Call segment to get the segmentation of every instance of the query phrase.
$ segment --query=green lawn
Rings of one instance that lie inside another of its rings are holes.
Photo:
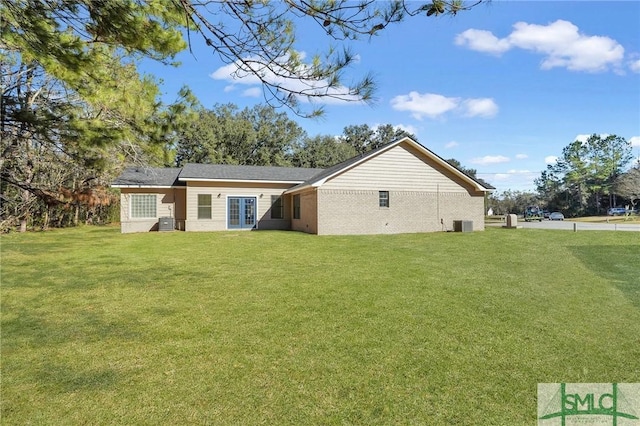
[[[339,237],[321,237],[293,232],[148,233],[121,235],[117,228],[86,228],[2,236],[2,341],[2,424],[107,424],[368,425],[417,424],[522,425],[535,423],[537,383],[545,382],[640,382],[640,234],[633,232],[579,232],[489,229],[485,232]]]

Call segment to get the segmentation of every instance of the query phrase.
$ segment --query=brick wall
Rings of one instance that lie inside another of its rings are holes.
[[[432,232],[453,230],[453,220],[472,220],[474,230],[484,230],[484,198],[482,194],[472,195],[466,192],[442,193],[411,191],[389,191],[389,208],[379,208],[379,191],[349,190],[318,190],[318,234],[331,235]]]
[[[306,192],[300,193],[300,219],[294,219],[292,214],[291,225],[291,230],[300,231],[314,234],[318,233],[317,223],[318,224],[317,210],[318,212],[317,193],[315,190],[310,190]],[[291,207],[293,210],[293,196],[291,196]]]

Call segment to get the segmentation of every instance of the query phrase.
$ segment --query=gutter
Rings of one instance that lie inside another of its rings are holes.
[[[186,189],[186,186],[168,186],[148,185],[144,185],[140,184],[136,185],[121,185],[113,184],[109,186],[112,188],[132,188],[159,189]]]

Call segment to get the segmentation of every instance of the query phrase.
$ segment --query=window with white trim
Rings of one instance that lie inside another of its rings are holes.
[[[211,194],[198,194],[198,219],[212,219],[212,198]]]
[[[389,203],[389,191],[379,191],[379,207],[382,208],[389,208],[390,204]]]
[[[130,205],[131,218],[157,218],[157,196],[154,194],[131,194]]]

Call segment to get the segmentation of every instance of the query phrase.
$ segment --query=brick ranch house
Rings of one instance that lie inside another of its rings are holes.
[[[327,169],[316,169],[208,164],[188,164],[181,168],[128,168],[111,185],[121,190],[121,232],[126,233],[158,230],[209,231],[240,229],[269,229],[292,230],[321,235],[405,233],[430,232],[452,230],[455,221],[464,221],[467,229],[471,221],[473,230],[484,230],[484,195],[495,188],[468,176],[423,146],[409,138],[403,138]]]

